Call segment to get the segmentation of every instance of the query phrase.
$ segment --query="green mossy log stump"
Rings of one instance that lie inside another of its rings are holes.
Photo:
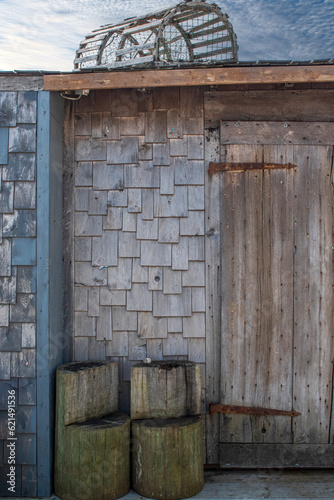
[[[55,493],[63,500],[115,500],[127,494],[130,488],[130,416],[117,412],[103,418],[65,426],[62,445],[58,447],[55,466]]]
[[[55,462],[55,492],[63,500],[113,500],[125,495],[129,491],[130,485],[130,417],[118,412],[118,364],[110,362],[97,361],[95,362],[77,362],[64,365],[57,369],[56,411]]]
[[[185,361],[154,361],[149,364],[139,363],[134,365],[131,369],[131,419],[176,418],[186,416],[201,415],[201,374],[200,365],[196,363]]]
[[[158,419],[138,420],[132,422],[132,488],[140,495],[157,500],[176,500],[190,497],[195,495],[201,491],[204,485],[203,450],[202,418],[194,416],[175,419]]]

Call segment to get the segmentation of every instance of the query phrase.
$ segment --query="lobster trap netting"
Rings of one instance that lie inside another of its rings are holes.
[[[88,35],[80,45],[74,62],[76,70],[99,67],[112,68],[142,64],[163,65],[201,64],[218,63],[237,61],[238,48],[234,31],[227,15],[223,13],[217,5],[199,1],[184,1],[176,6],[138,18],[132,18],[121,24],[104,26]]]

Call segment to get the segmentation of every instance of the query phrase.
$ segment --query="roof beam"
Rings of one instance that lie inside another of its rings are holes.
[[[66,74],[44,75],[44,89],[51,91],[80,90],[128,88],[145,88],[150,87],[211,85],[248,84],[297,83],[334,83],[334,65],[301,65],[299,66],[262,66],[240,67],[215,67],[160,70],[145,70],[102,72],[78,72]]]

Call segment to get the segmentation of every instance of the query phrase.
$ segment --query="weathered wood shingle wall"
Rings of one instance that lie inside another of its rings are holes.
[[[92,92],[89,97],[81,99],[76,105],[74,129],[75,138],[74,237],[74,360],[114,359],[119,362],[121,379],[123,409],[128,409],[130,372],[131,365],[147,357],[154,359],[186,359],[205,364],[205,298],[204,211],[204,145],[203,94],[201,88],[161,88],[146,93],[133,90]],[[203,386],[206,381],[203,368]]]
[[[36,494],[36,299],[36,138],[37,92],[0,92],[0,170],[2,174],[0,198],[0,325],[0,495],[8,496],[7,471],[6,465],[9,450],[7,446],[8,430],[7,424],[8,390],[14,390],[16,395],[16,428],[18,443],[16,462],[17,492],[27,496]]]
[[[63,100],[56,94],[36,90],[0,92],[0,301],[0,496],[50,496],[52,489],[53,423],[53,397],[55,368],[62,363],[63,355],[62,310],[62,251],[61,245],[62,223],[62,184]],[[14,392],[16,414],[8,413],[8,391]],[[16,80],[16,88],[31,88],[31,81],[23,77]],[[10,485],[8,475],[10,465],[15,467],[14,489],[9,490]],[[15,438],[15,454],[10,455],[9,440]],[[8,417],[13,417],[16,425],[9,427]]]

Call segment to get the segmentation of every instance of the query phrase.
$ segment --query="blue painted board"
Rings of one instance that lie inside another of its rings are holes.
[[[26,378],[28,379],[19,379],[19,404],[22,405],[35,405],[36,403],[36,379],[30,379]]]
[[[9,472],[9,465],[5,463],[3,467],[0,467],[0,497],[8,498],[21,496],[22,492],[21,485],[21,465],[16,464],[15,468],[16,476],[16,480],[15,493],[8,492],[8,486],[7,482],[8,478],[7,475]]]
[[[36,463],[36,434],[22,434],[16,433],[17,440],[16,445],[16,463],[22,465],[22,464],[33,465]],[[5,449],[4,457],[6,462],[10,451]]]
[[[47,496],[51,495],[53,460],[53,427],[54,399],[53,384],[55,369],[63,360],[62,345],[62,284],[61,280],[62,270],[62,151],[63,136],[62,123],[64,103],[58,94],[41,91],[38,95],[37,144],[37,300],[37,392],[38,396],[37,403],[37,496]]]
[[[36,466],[24,465],[22,465],[22,495],[25,497],[36,497],[37,495],[37,470]]]
[[[7,128],[0,128],[0,164],[7,164],[8,160],[8,156],[9,136],[9,129]]]
[[[49,271],[48,267],[49,245],[49,166],[50,144],[50,92],[41,91],[38,95],[37,145],[37,232],[39,236],[37,240],[37,308],[38,312],[37,319],[37,392],[38,396],[37,407],[37,426],[38,430],[37,441],[37,490],[39,496],[49,496],[51,492],[50,483],[51,470],[50,465],[51,446],[50,441],[50,384],[46,361],[48,359],[50,342],[49,335]]]
[[[8,381],[1,381],[0,386],[0,410],[7,410],[8,408],[8,391],[10,391],[15,390],[16,394],[15,403],[16,404],[15,408],[17,409],[18,403],[18,380],[16,379],[12,379]]]
[[[36,318],[36,300],[34,294],[17,294],[16,300],[16,304],[11,305],[10,312],[10,321],[14,323],[31,323],[35,322]]]
[[[21,352],[21,324],[13,324],[9,325],[8,327],[0,327],[0,351],[7,352]]]
[[[24,266],[20,265],[22,266],[17,267],[17,285],[16,289],[17,293],[36,293],[37,289],[36,278],[36,266]]]
[[[15,127],[16,123],[17,111],[17,92],[10,91],[6,92],[0,91],[0,127]]]
[[[14,183],[10,182],[3,182],[0,197],[0,213],[12,214],[14,206]]]
[[[35,349],[22,349],[21,353],[17,352],[11,352],[11,371],[13,377],[24,378],[34,378],[36,369],[35,367],[36,363],[36,358]]]
[[[34,435],[36,432],[36,406],[20,406],[16,414],[16,432],[19,434],[33,433]]]
[[[8,162],[7,166],[3,170],[3,180],[8,181],[35,181],[35,174],[36,158],[35,154],[27,153],[10,153],[8,157]]]
[[[17,123],[32,124],[36,123],[37,99],[37,91],[30,91],[26,92],[18,92],[17,115]]]
[[[26,237],[32,237],[36,236],[36,210],[14,210],[13,214],[3,214],[3,237],[11,237],[15,238]]]
[[[17,266],[31,266],[36,264],[36,238],[13,238],[12,249],[12,265]]]

